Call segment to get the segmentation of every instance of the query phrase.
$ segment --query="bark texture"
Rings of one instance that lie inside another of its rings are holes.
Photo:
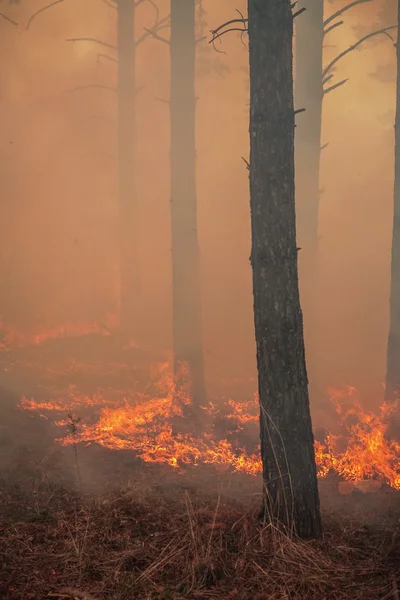
[[[172,239],[173,313],[173,342],[176,373],[180,373],[183,365],[188,368],[192,394],[196,404],[204,399],[205,393],[202,340],[201,294],[199,253],[197,225],[196,168],[195,128],[196,120],[195,74],[195,0],[171,0],[171,26],[170,49],[171,71],[170,123],[171,139],[171,217]]]
[[[307,109],[296,118],[295,142],[297,235],[298,245],[302,249],[299,257],[300,291],[304,317],[307,366],[310,378],[310,393],[312,398],[318,394],[316,377],[317,369],[318,295],[318,225],[320,190],[319,192],[323,90],[322,76],[323,68],[323,39],[324,35],[323,14],[324,0],[303,0],[302,4],[306,9],[295,21],[296,32],[295,99],[296,109]]]
[[[122,334],[131,335],[135,333],[135,328],[138,318],[138,300],[139,296],[138,283],[136,205],[137,201],[135,187],[134,169],[135,163],[135,46],[134,25],[135,9],[134,0],[118,0],[117,4],[118,22],[118,181],[120,236],[120,325]]]
[[[292,56],[293,23],[290,0],[248,0],[250,67],[250,182],[252,245],[251,259],[253,274],[254,312],[260,403],[261,449],[265,490],[263,511],[266,516],[284,524],[304,539],[319,536],[321,532],[318,491],[304,349],[302,315],[299,301],[294,193],[294,122]]]
[[[397,75],[395,133],[395,168],[394,191],[394,209],[392,243],[391,276],[390,307],[390,320],[387,353],[386,396],[386,401],[391,401],[399,397],[400,389],[400,50],[399,43],[400,37],[396,47],[397,57]],[[400,23],[400,0],[398,1],[398,17]]]

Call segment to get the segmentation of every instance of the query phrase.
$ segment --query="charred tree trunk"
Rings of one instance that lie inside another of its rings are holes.
[[[195,405],[205,397],[205,390],[202,341],[201,295],[199,254],[197,224],[196,171],[195,126],[196,107],[195,86],[195,0],[171,0],[171,32],[170,43],[171,77],[170,120],[171,134],[171,210],[173,301],[173,336],[175,371],[179,375],[183,366],[188,368],[192,394]]]
[[[319,536],[321,532],[318,491],[304,349],[302,317],[299,298],[294,193],[294,122],[292,56],[293,23],[290,0],[248,0],[249,45],[250,53],[250,179],[252,242],[251,260],[253,275],[254,312],[260,403],[261,449],[265,490],[263,514],[285,525],[303,538]]]
[[[298,244],[301,249],[299,260],[300,289],[304,318],[307,365],[310,378],[310,393],[312,398],[317,393],[316,386],[317,357],[316,340],[318,309],[318,275],[317,268],[319,200],[319,191],[323,89],[322,75],[323,69],[323,39],[324,35],[323,0],[303,0],[303,5],[306,9],[296,20],[296,39],[295,99],[296,109],[306,109],[296,120],[295,140],[296,182],[296,207]]]
[[[396,45],[397,59],[397,75],[396,106],[395,129],[395,165],[394,188],[394,209],[392,243],[391,278],[390,305],[390,320],[387,353],[386,394],[386,400],[390,401],[399,397],[400,387],[400,46],[399,48],[400,36]],[[400,23],[400,0],[398,1],[398,17]]]
[[[138,284],[137,243],[136,198],[134,172],[135,160],[135,46],[134,27],[135,7],[134,0],[118,0],[117,4],[118,22],[118,181],[120,236],[120,323],[121,333],[128,335],[135,333],[135,329],[138,319],[137,303],[139,295]]]

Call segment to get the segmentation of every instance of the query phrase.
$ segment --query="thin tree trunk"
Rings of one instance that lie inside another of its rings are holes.
[[[294,122],[292,56],[293,23],[290,0],[248,0],[250,67],[250,187],[252,239],[251,261],[253,273],[254,314],[260,401],[261,449],[265,490],[263,513],[295,530],[299,536],[306,538],[318,536],[321,532],[318,492],[304,350],[302,316],[299,299],[294,194]]]
[[[118,192],[119,196],[120,246],[120,324],[121,332],[126,335],[132,335],[135,331],[138,319],[137,313],[139,292],[138,287],[137,238],[135,177],[134,173],[135,159],[135,48],[134,25],[135,9],[134,0],[118,0],[117,9],[118,17]]]
[[[188,368],[193,397],[196,404],[204,398],[205,391],[202,342],[201,296],[199,255],[197,223],[196,170],[195,126],[196,107],[195,86],[195,0],[171,0],[171,34],[170,43],[171,75],[170,120],[171,134],[171,209],[173,300],[173,336],[175,372],[180,373],[183,365]]]
[[[295,140],[296,180],[296,207],[298,244],[301,249],[299,261],[300,292],[304,316],[307,365],[310,378],[310,392],[312,399],[317,393],[317,370],[318,292],[318,240],[319,192],[323,90],[322,78],[323,64],[323,41],[324,33],[323,16],[324,0],[303,0],[303,5],[306,9],[296,20],[295,35],[296,48],[295,99],[296,109],[307,109],[296,118]]]
[[[387,351],[386,400],[390,401],[399,397],[400,387],[400,46],[399,48],[400,37],[398,37],[398,42],[396,47],[397,55],[397,78],[395,132],[395,165],[394,188],[394,210],[392,244],[391,279],[390,304],[390,322]],[[398,17],[400,23],[400,0],[398,1]]]

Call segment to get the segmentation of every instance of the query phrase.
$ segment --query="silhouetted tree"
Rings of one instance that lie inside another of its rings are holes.
[[[399,42],[400,38],[398,33],[398,39],[396,47],[397,59],[396,115],[395,120],[395,165],[394,188],[394,208],[392,242],[391,279],[390,302],[390,320],[387,351],[386,395],[386,400],[391,401],[398,397],[400,390],[400,49]],[[400,24],[400,0],[398,0],[398,21]]]
[[[297,3],[291,4],[290,0],[248,0],[248,18],[243,16],[229,21],[212,31],[212,43],[229,31],[249,32],[250,74],[250,161],[247,165],[250,173],[251,234],[252,238],[251,262],[253,275],[254,314],[260,405],[261,452],[263,466],[264,494],[262,515],[277,521],[304,538],[318,537],[321,533],[320,510],[304,346],[302,315],[299,296],[295,206],[294,141],[295,116],[293,96],[293,62],[292,58],[293,18],[304,12],[304,6],[292,14],[291,10]]]
[[[117,46],[96,38],[81,37],[68,38],[67,42],[90,42],[104,48],[106,53],[99,54],[97,59],[104,58],[112,61],[118,65],[118,85],[115,91],[113,87],[100,84],[89,84],[76,87],[72,91],[76,91],[95,88],[117,92],[118,100],[117,133],[118,137],[118,185],[119,231],[120,303],[120,331],[125,335],[137,334],[137,325],[140,320],[140,303],[138,249],[137,195],[135,165],[135,112],[136,84],[135,61],[137,48],[147,39],[152,36],[167,23],[169,17],[159,18],[159,11],[156,4],[150,0],[105,0],[105,4],[117,10]],[[147,2],[155,11],[155,21],[151,29],[147,29],[139,36],[135,38],[135,18],[137,7]],[[56,5],[61,4],[65,0],[54,0],[33,13],[28,22],[27,29],[38,15]],[[117,58],[109,53],[117,52]]]
[[[295,140],[296,156],[296,209],[298,233],[298,244],[302,250],[300,256],[300,289],[305,318],[305,334],[311,398],[318,393],[317,381],[318,365],[318,345],[317,341],[319,308],[318,301],[318,228],[320,197],[320,167],[321,151],[327,144],[321,145],[321,135],[323,98],[329,93],[344,85],[349,80],[343,79],[333,83],[334,70],[341,59],[367,40],[381,33],[386,33],[391,27],[380,29],[364,34],[356,43],[337,55],[329,64],[324,65],[323,54],[325,37],[345,22],[339,18],[352,8],[373,0],[353,0],[324,19],[324,0],[303,0],[302,5],[305,10],[296,21],[296,46],[295,99],[296,107],[306,109],[297,121]]]
[[[135,70],[135,34],[134,30],[135,12],[135,0],[116,0],[117,5],[118,39],[117,43],[118,53],[118,186],[119,208],[120,238],[120,323],[121,331],[125,334],[134,334],[140,316],[138,311],[139,289],[138,258],[137,253],[138,244],[137,239],[138,231],[135,162],[135,88],[136,83]]]
[[[192,393],[196,404],[204,398],[205,394],[202,336],[200,264],[198,237],[196,181],[196,146],[195,135],[196,113],[195,76],[196,35],[195,30],[195,0],[171,0],[171,28],[170,43],[171,79],[170,114],[171,146],[171,201],[172,263],[173,291],[173,337],[175,369],[178,374],[183,364],[188,367]]]
[[[302,317],[299,299],[294,192],[294,122],[292,54],[293,20],[290,0],[248,0],[248,18],[250,65],[250,191],[252,242],[251,260],[253,275],[254,312],[260,399],[261,449],[265,490],[264,499],[264,513],[277,519],[296,531],[300,537],[309,538],[319,536],[321,532],[318,491],[304,349]]]

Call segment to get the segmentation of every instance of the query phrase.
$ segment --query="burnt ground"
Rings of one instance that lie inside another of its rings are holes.
[[[71,374],[57,369],[59,344],[54,344],[14,356],[0,357],[3,373],[0,392],[0,600],[82,599],[131,600],[225,599],[229,600],[324,599],[382,600],[399,598],[400,576],[400,494],[385,487],[375,493],[354,492],[345,496],[338,493],[336,481],[328,479],[319,482],[325,535],[322,540],[306,543],[284,536],[268,523],[260,523],[257,519],[261,496],[260,478],[203,467],[191,467],[180,473],[165,466],[144,464],[131,452],[106,450],[97,446],[79,447],[77,458],[72,447],[62,447],[53,441],[59,431],[50,421],[16,408],[21,394],[38,394],[61,389],[74,378],[81,385],[89,385],[86,374],[75,365]],[[113,372],[97,368],[93,376],[102,388],[113,386]],[[135,360],[132,355],[117,358],[119,364]],[[137,376],[128,368],[126,386]],[[76,347],[68,348],[68,355],[76,355]],[[39,376],[38,364],[47,364]],[[84,352],[77,362],[87,360]]]

